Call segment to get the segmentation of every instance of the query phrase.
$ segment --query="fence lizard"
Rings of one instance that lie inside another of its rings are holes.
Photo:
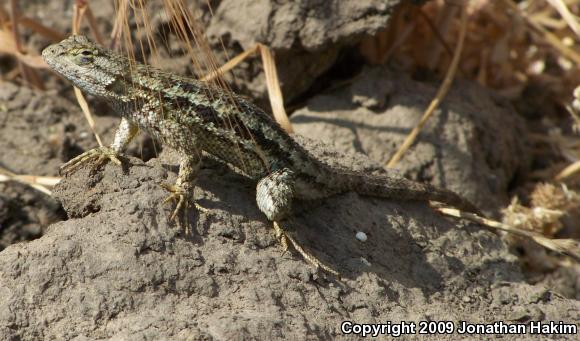
[[[120,165],[119,156],[140,128],[180,153],[180,169],[175,184],[167,187],[171,192],[169,199],[175,199],[177,203],[172,215],[172,219],[190,203],[196,176],[199,170],[203,151],[223,161],[257,182],[256,191],[257,206],[273,224],[276,236],[287,251],[289,241],[300,254],[316,267],[338,275],[335,271],[304,250],[279,224],[290,214],[293,199],[307,200],[324,198],[347,191],[354,191],[364,195],[401,200],[437,201],[468,211],[477,212],[477,208],[454,192],[392,176],[373,176],[334,168],[318,160],[296,142],[265,112],[242,97],[197,80],[161,71],[150,66],[139,64],[93,43],[83,36],[72,36],[43,50],[42,56],[51,68],[83,91],[109,103],[122,118],[111,147],[100,147],[86,152],[67,162],[61,169],[66,174],[88,162],[99,163],[110,160]]]

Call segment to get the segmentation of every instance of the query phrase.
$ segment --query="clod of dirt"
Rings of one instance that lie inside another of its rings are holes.
[[[209,213],[189,213],[192,235],[184,235],[183,230],[168,221],[172,207],[161,204],[167,194],[158,183],[174,181],[176,174],[157,159],[144,163],[131,158],[127,171],[110,164],[96,174],[84,169],[59,183],[54,192],[72,219],[52,225],[43,237],[28,243],[12,245],[0,253],[0,339],[192,339],[332,339],[340,335],[340,323],[345,320],[367,323],[408,320],[462,320],[483,322],[536,319],[573,322],[577,320],[580,302],[562,298],[541,287],[526,285],[514,258],[496,235],[479,227],[443,218],[421,203],[391,201],[362,197],[352,193],[334,197],[315,205],[298,205],[296,218],[284,224],[307,249],[343,274],[343,283],[323,274],[318,274],[293,252],[283,255],[269,224],[256,208],[253,183],[216,164],[202,170],[195,196],[199,204],[209,209]],[[379,169],[360,156],[339,155],[343,164],[357,164],[360,169]],[[315,153],[329,159],[337,154],[311,145]],[[354,237],[360,230],[369,237],[363,244]],[[514,340],[520,337],[506,335],[505,340]]]
[[[410,178],[450,189],[463,195],[484,210],[495,212],[507,203],[509,187],[516,178],[528,170],[530,158],[527,149],[526,129],[523,122],[506,102],[496,97],[488,90],[467,81],[457,81],[421,132],[416,142],[397,165],[397,169]],[[382,66],[366,70],[350,86],[328,94],[316,96],[303,108],[293,114],[291,120],[297,132],[305,136],[333,143],[334,147],[343,152],[362,152],[384,165],[401,145],[411,130],[417,123],[437,91],[437,85],[413,80],[407,76]]]
[[[290,100],[310,87],[316,78],[328,70],[336,61],[342,48],[356,44],[364,36],[371,36],[387,26],[393,12],[401,0],[374,0],[352,1],[332,0],[322,1],[302,0],[298,1],[244,0],[222,0],[218,6],[207,30],[209,37],[221,39],[229,50],[250,49],[258,42],[266,45],[276,52],[276,62],[285,98]],[[258,81],[246,85],[255,94],[263,95],[265,88],[263,78]],[[221,49],[221,44],[216,43],[217,50]],[[255,74],[248,78],[255,78]]]
[[[78,105],[57,94],[55,90],[45,92],[6,82],[0,82],[0,166],[16,174],[29,174],[45,176],[58,176],[58,169],[64,162],[86,150],[95,147],[97,143]],[[59,205],[54,199],[27,186],[12,182],[0,183],[0,242],[0,250],[14,242],[33,239],[39,237],[50,223],[66,218]],[[114,130],[121,118],[113,116],[95,116],[97,130],[105,143],[110,143]],[[133,143],[127,152],[130,155],[138,155],[148,159],[154,152],[151,140],[141,134],[137,143]],[[2,215],[2,206],[10,208]],[[100,114],[111,113],[109,108]]]

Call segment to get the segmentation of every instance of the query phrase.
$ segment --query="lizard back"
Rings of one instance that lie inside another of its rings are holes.
[[[134,122],[141,128],[171,147],[189,153],[194,148],[199,148],[235,167],[252,178],[258,179],[277,169],[287,167],[295,170],[297,164],[302,168],[307,164],[317,168],[315,160],[300,146],[265,112],[242,97],[194,79],[165,72],[149,66],[133,62],[121,55],[97,45],[83,36],[72,36],[59,43],[50,46],[43,51],[43,57],[53,69],[71,81],[83,91],[110,103],[114,110]]]
[[[294,172],[295,197],[306,199],[316,199],[351,190],[362,194],[386,198],[427,201],[435,200],[471,211],[478,210],[473,205],[453,192],[408,180],[391,177],[373,177],[358,173],[339,170],[323,163],[314,157],[296,142],[266,113],[242,97],[194,79],[165,72],[146,65],[133,62],[123,56],[96,45],[83,36],[72,36],[42,51],[43,57],[51,67],[85,92],[109,102],[117,112],[169,146],[185,154],[197,153],[203,150],[257,180],[261,179],[279,169],[288,169]]]

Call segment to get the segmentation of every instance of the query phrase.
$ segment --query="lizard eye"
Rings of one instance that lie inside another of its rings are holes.
[[[94,55],[92,50],[85,49],[78,52],[74,59],[75,63],[79,65],[84,65],[90,63],[93,59]]]

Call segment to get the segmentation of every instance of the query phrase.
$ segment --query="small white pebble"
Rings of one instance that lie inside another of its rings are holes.
[[[360,231],[358,232],[357,232],[355,236],[359,241],[364,242],[367,240],[367,236],[364,232]]]
[[[366,258],[362,257],[360,257],[361,262],[365,265],[369,267],[372,265]]]

